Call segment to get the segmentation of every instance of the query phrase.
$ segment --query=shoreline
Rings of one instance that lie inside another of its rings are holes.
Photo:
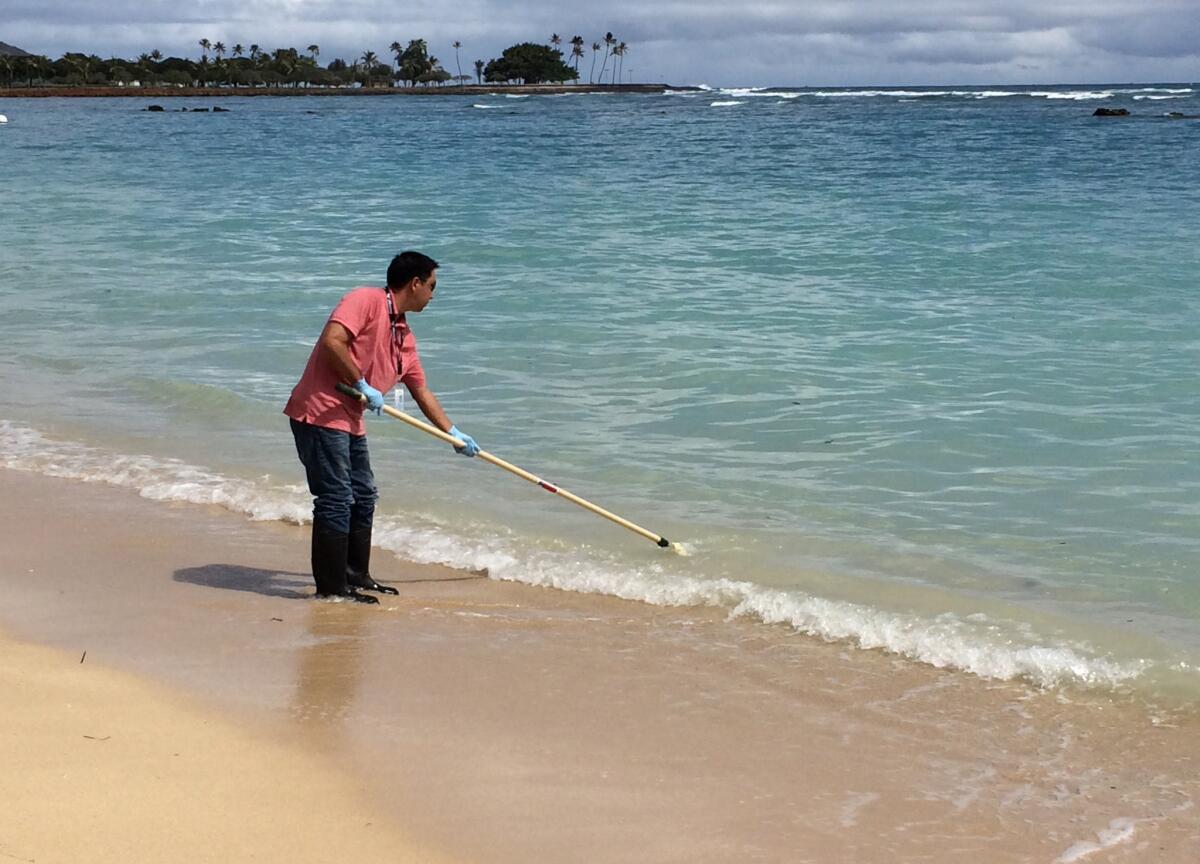
[[[609,93],[660,94],[666,91],[701,91],[697,87],[639,83],[610,85],[598,84],[561,85],[555,84],[519,85],[456,85],[437,87],[341,88],[320,87],[302,88],[272,87],[119,87],[115,86],[0,88],[0,98],[161,98],[178,97],[226,98],[238,96],[432,96],[481,95],[557,95],[577,93]]]
[[[973,853],[989,861],[1076,860],[1103,850],[1105,861],[1136,861],[1153,848],[1156,862],[1190,862],[1200,830],[1200,717],[1156,714],[1100,694],[1065,694],[980,679],[725,617],[722,610],[662,607],[499,582],[444,567],[410,564],[378,552],[375,577],[401,590],[374,609],[310,600],[306,529],[279,523],[253,523],[213,506],[155,503],[127,490],[0,469],[0,546],[5,552],[6,599],[0,625],[19,639],[51,646],[110,668],[189,694],[233,724],[271,729],[342,768],[389,821],[460,860],[616,862],[630,860],[691,862],[900,859],[951,862]],[[30,675],[51,675],[45,660],[34,660]]]

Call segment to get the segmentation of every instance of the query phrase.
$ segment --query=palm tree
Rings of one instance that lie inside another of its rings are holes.
[[[276,70],[283,79],[281,83],[287,83],[288,80],[296,70],[298,63],[298,55],[295,48],[280,48],[273,51],[272,61]]]
[[[72,54],[68,53],[63,55],[62,60],[73,70],[74,74],[78,76],[82,84],[86,85],[90,76],[92,64],[89,56],[80,54]]]
[[[413,85],[420,83],[426,83],[430,80],[427,76],[431,75],[434,71],[437,59],[429,55],[427,42],[423,39],[412,39],[408,44],[399,58],[399,69],[398,73],[400,80],[409,82]]]
[[[584,41],[581,36],[577,35],[570,40],[572,47],[571,55],[575,61],[575,70],[578,74],[578,68],[579,62],[584,53]]]
[[[19,59],[13,63],[14,73],[10,74],[10,83],[15,72],[19,67],[23,73],[28,86],[33,86],[35,76],[40,76],[41,63],[44,58],[37,55],[30,55]]]
[[[368,50],[363,53],[361,60],[364,68],[365,80],[366,86],[371,86],[371,80],[376,71],[376,67],[378,63],[377,55],[373,51]]]
[[[589,73],[589,83],[590,85],[593,81],[594,66],[596,53],[598,53],[600,49],[599,43],[593,42],[591,47],[593,54],[591,69]]]
[[[208,52],[212,46],[210,41],[206,38],[202,38],[198,43],[202,49],[202,62],[207,64],[207,58]]]
[[[618,81],[621,80],[621,73],[617,70],[623,67],[623,59],[629,47],[623,41],[614,47],[613,54],[617,59],[614,63],[614,80]]]
[[[0,68],[3,68],[6,75],[8,87],[12,85],[13,75],[13,61],[9,54],[0,54]]]
[[[558,33],[553,33],[550,39],[550,43],[553,47],[557,48],[562,42],[561,38]]]
[[[143,53],[138,56],[137,64],[138,68],[142,74],[142,80],[148,80],[150,76],[150,68],[151,58],[148,53]]]
[[[484,61],[478,59],[474,62],[474,66],[478,84],[482,84],[482,77],[485,66]]]
[[[461,42],[457,40],[452,43],[452,47],[455,49],[456,59],[456,65],[460,82],[462,78],[461,67],[459,59],[459,51],[461,47]]]
[[[259,64],[262,55],[260,46],[256,44],[251,44],[249,51],[249,57],[254,67],[257,68]]]
[[[238,67],[230,77],[231,82],[235,88],[241,83],[243,79],[242,70]],[[235,61],[245,53],[244,48],[240,43],[236,43],[231,50],[232,57]],[[233,64],[236,66],[240,64]]]
[[[603,77],[610,51],[616,41],[612,33],[608,32],[604,37],[605,51],[605,55],[599,77],[600,83],[603,83]]]
[[[398,71],[402,55],[404,51],[404,47],[398,39],[397,41],[393,41],[389,47],[389,51],[394,55],[396,60],[395,71]]]
[[[213,51],[216,58],[215,64],[217,72],[218,83],[224,75],[223,58],[226,48],[223,42],[217,41],[213,46]]]
[[[158,49],[153,49],[150,53],[150,57],[153,61],[157,62],[161,61],[162,57],[162,52]]]
[[[316,63],[318,57],[320,52],[319,46],[316,44],[310,44],[306,49],[307,53],[309,53],[314,63]]]

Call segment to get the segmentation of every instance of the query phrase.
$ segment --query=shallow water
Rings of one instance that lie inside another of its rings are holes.
[[[1165,112],[1200,113],[1200,89],[1175,84],[1075,88],[952,88],[894,91],[719,91],[652,96],[223,99],[231,114],[196,114],[139,110],[147,100],[6,100],[0,140],[0,187],[22,206],[5,211],[0,256],[0,464],[124,483],[154,498],[215,501],[256,518],[304,519],[308,507],[281,407],[332,304],[351,286],[379,283],[391,253],[417,247],[443,262],[435,304],[413,321],[430,381],[457,423],[490,450],[687,546],[690,557],[665,556],[648,543],[385,419],[372,421],[371,446],[383,497],[378,543],[405,557],[487,569],[495,577],[674,604],[699,603],[989,676],[1067,685],[1130,686],[1174,699],[1200,697],[1200,558],[1196,297],[1199,121],[1167,119]],[[1096,105],[1127,106],[1135,116],[1111,121],[1089,116]]]

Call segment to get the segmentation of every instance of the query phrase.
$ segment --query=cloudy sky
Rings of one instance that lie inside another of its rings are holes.
[[[0,40],[36,53],[58,56],[69,50],[129,57],[157,48],[167,54],[199,56],[198,39],[274,47],[319,44],[322,64],[337,56],[350,60],[368,49],[386,57],[389,43],[424,37],[448,70],[455,72],[452,42],[459,39],[464,72],[476,58],[488,60],[516,41],[547,41],[552,33],[599,42],[607,30],[630,46],[624,69],[634,80],[709,85],[795,85],[1184,82],[1200,81],[1200,4],[1195,0],[859,0],[838,3],[819,0],[619,0],[590,4],[557,0],[293,0],[103,0],[0,0]],[[591,50],[580,67],[586,80]]]

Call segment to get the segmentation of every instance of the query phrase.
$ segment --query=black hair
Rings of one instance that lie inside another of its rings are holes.
[[[439,265],[435,260],[419,252],[409,250],[401,253],[393,258],[387,270],[387,283],[389,287],[400,288],[416,277],[426,281]]]

